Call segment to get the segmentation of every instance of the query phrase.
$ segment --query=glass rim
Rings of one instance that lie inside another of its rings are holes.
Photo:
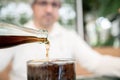
[[[45,63],[52,62],[54,64],[64,64],[71,63],[75,63],[75,60],[70,58],[63,58],[59,59],[51,59],[47,61],[48,60],[43,59],[35,60],[31,60],[27,61],[27,65],[40,65]]]

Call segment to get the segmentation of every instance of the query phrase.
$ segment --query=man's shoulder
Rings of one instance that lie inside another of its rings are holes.
[[[60,29],[60,33],[64,36],[66,36],[68,38],[73,38],[80,37],[75,30],[71,29],[68,29],[63,26],[60,26],[59,29]]]
[[[72,29],[68,29],[64,27],[66,26],[60,24],[60,22],[59,24],[58,22],[53,25],[58,28],[56,28],[57,31],[57,29],[61,32],[66,33],[70,34],[68,33],[72,33],[76,32]]]

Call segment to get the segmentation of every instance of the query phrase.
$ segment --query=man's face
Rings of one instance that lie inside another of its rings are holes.
[[[51,26],[55,23],[53,22],[56,22],[58,20],[59,16],[60,1],[61,0],[35,0],[35,2],[34,2],[32,7],[33,9],[34,19],[38,22],[39,22],[40,25],[44,27]]]

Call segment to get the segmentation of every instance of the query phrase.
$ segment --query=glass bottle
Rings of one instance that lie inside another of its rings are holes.
[[[13,46],[17,46],[18,45],[27,43],[36,42],[44,43],[48,44],[50,42],[47,40],[48,32],[45,30],[36,30],[24,27],[20,27],[15,25],[13,25],[6,23],[0,22],[0,49],[3,48],[8,48]]]

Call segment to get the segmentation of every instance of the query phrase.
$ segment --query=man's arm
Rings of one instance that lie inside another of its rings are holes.
[[[74,50],[75,56],[77,60],[78,61],[79,61],[81,65],[90,71],[96,74],[96,75],[103,76],[101,75],[108,76],[113,76],[120,77],[120,58],[109,56],[104,56],[98,53],[93,50],[80,38],[78,37],[80,36],[75,35],[74,40],[75,40],[73,44],[74,46]]]
[[[0,49],[0,72],[2,72],[8,65],[12,59],[13,57],[13,48],[9,48],[5,49]]]
[[[11,70],[12,66],[12,60],[2,72],[0,72],[0,80],[10,80],[9,74]]]

